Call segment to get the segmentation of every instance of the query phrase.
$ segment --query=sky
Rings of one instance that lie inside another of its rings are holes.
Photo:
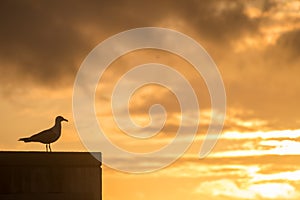
[[[72,104],[73,87],[77,72],[88,54],[101,42],[113,35],[130,29],[142,27],[159,27],[172,29],[186,34],[202,45],[217,65],[223,80],[226,93],[226,117],[221,137],[212,152],[204,159],[198,159],[198,152],[204,139],[211,117],[211,105],[209,93],[203,79],[187,61],[172,53],[153,49],[140,50],[129,53],[115,60],[109,67],[99,82],[95,97],[95,108],[98,122],[113,142],[126,150],[136,152],[149,152],[168,144],[174,137],[180,125],[180,110],[179,103],[172,92],[157,85],[147,85],[134,93],[128,104],[132,119],[142,127],[150,122],[148,111],[151,105],[158,103],[163,105],[167,114],[166,122],[158,134],[147,140],[135,140],[122,133],[115,124],[110,105],[113,88],[122,75],[138,65],[145,63],[160,63],[171,66],[185,76],[192,86],[200,103],[200,121],[196,137],[189,149],[176,161],[163,169],[151,173],[135,174],[120,172],[107,166],[103,166],[103,199],[109,200],[124,199],[142,200],[159,199],[211,199],[216,200],[239,199],[300,199],[300,162],[300,109],[298,105],[300,97],[300,82],[298,78],[300,70],[300,2],[296,0],[226,0],[198,1],[194,0],[176,1],[128,1],[124,0],[114,1],[10,1],[0,1],[0,110],[1,132],[0,151],[45,151],[44,145],[35,143],[26,144],[17,141],[19,137],[29,136],[51,126],[56,115],[61,115],[68,119],[69,123],[64,123],[62,137],[51,146],[53,151],[88,151],[82,142],[74,123]],[[162,162],[161,158],[152,163],[140,162],[120,159],[119,165],[135,168]]]

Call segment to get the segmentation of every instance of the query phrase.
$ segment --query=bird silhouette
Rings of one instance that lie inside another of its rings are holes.
[[[69,121],[61,116],[57,116],[55,120],[55,124],[52,128],[42,131],[41,132],[26,138],[20,138],[19,141],[24,141],[25,143],[30,142],[39,142],[45,144],[46,144],[46,152],[48,152],[48,147],[51,153],[51,149],[50,144],[58,140],[61,135],[61,122],[64,121],[68,122]]]

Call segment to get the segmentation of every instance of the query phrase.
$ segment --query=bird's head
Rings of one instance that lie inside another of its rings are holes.
[[[64,121],[68,122],[69,121],[61,116],[57,116],[55,121],[58,122]]]

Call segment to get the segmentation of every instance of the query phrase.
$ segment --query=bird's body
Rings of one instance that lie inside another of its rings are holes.
[[[55,124],[52,128],[42,131],[41,132],[26,138],[20,138],[19,141],[30,142],[39,142],[45,144],[46,144],[46,151],[48,151],[48,146],[51,153],[51,149],[50,144],[58,140],[61,135],[61,121],[69,121],[60,116],[57,116],[55,120]]]

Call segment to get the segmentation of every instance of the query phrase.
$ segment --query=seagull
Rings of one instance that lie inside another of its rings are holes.
[[[39,133],[35,134],[30,137],[24,138],[20,138],[19,141],[24,141],[25,143],[30,142],[40,142],[44,144],[46,144],[46,152],[48,152],[48,147],[51,153],[51,150],[50,143],[52,143],[58,140],[61,135],[61,122],[64,121],[68,122],[69,121],[61,116],[57,116],[55,120],[55,124],[52,128],[42,131]]]

